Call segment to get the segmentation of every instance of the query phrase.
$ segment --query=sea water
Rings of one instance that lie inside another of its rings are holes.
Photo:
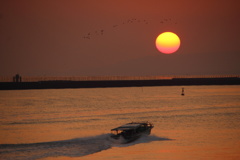
[[[105,160],[110,159],[119,160],[144,159],[182,159],[186,160],[199,159],[240,159],[240,86],[235,85],[231,86],[172,86],[150,87],[108,88],[86,89],[64,89],[0,91],[0,159],[6,160],[65,159],[84,159],[88,160],[97,159]],[[142,137],[135,141],[127,144],[113,143],[108,138],[111,129],[133,121],[151,121],[154,125],[151,135]],[[185,95],[181,96],[183,87],[185,90]]]

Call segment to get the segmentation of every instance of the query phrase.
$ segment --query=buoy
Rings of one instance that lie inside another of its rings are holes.
[[[184,90],[184,88],[182,88],[182,92],[181,95],[184,96],[185,95]]]

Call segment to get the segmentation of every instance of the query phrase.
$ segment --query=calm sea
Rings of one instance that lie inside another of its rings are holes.
[[[0,159],[12,160],[59,159],[89,160],[96,159],[105,160],[112,159],[120,160],[144,159],[142,160],[175,159],[189,160],[196,159],[209,159],[213,160],[226,159],[240,159],[240,86],[183,86],[185,89],[185,96],[181,96],[182,86],[170,86],[166,87],[142,87],[120,88],[78,89],[27,90],[7,91],[0,91]],[[151,135],[141,138],[129,144],[119,144],[113,143],[108,140],[110,129],[132,121],[151,121],[155,126],[152,131]]]

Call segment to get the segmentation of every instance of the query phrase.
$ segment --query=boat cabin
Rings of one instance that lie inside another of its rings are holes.
[[[122,136],[127,139],[133,137],[133,136],[137,136],[143,133],[150,134],[150,132],[153,127],[153,125],[151,123],[147,122],[131,122],[133,123],[129,123],[118,127],[111,130],[111,136],[114,138],[119,138],[117,137]]]

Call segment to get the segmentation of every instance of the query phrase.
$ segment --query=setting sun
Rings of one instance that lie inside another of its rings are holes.
[[[179,49],[180,45],[180,40],[179,38],[175,33],[171,32],[164,32],[162,33],[157,37],[156,42],[156,46],[159,51],[165,54],[170,54],[175,52]]]

